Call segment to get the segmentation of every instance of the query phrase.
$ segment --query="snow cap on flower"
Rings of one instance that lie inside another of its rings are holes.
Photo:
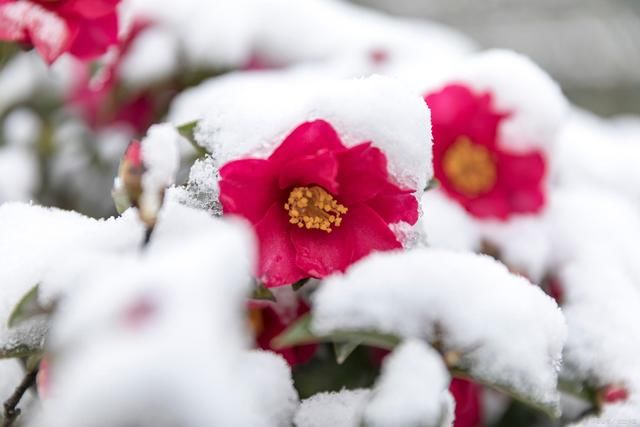
[[[448,76],[443,85],[427,91],[425,100],[431,109],[434,138],[434,164],[435,174],[444,192],[461,205],[472,215],[481,219],[497,218],[503,220],[514,214],[537,213],[544,207],[546,200],[547,153],[567,109],[567,104],[559,89],[544,72],[522,57],[506,51],[491,51],[477,56],[463,63],[458,72]]]
[[[153,225],[163,200],[165,189],[174,183],[178,167],[178,142],[181,137],[175,129],[169,124],[153,125],[147,132],[147,136],[140,141],[135,140],[130,143],[121,162],[118,175],[114,183],[114,198],[119,208],[126,207],[127,202],[139,208],[141,219],[149,226]]]
[[[252,222],[260,243],[260,262],[258,276],[268,287],[290,284],[307,277],[323,277],[335,271],[342,271],[352,263],[373,251],[399,249],[417,221],[419,213],[417,194],[423,189],[429,175],[430,139],[428,110],[420,98],[390,78],[374,77],[369,79],[342,81],[303,80],[292,85],[275,79],[270,85],[258,85],[248,79],[243,91],[232,78],[220,86],[209,114],[201,123],[197,132],[198,142],[214,154],[214,160],[219,167],[220,202],[225,214],[239,215]]]
[[[566,336],[566,325],[561,312],[552,298],[522,277],[510,274],[504,266],[487,256],[428,249],[416,249],[411,251],[371,255],[353,266],[343,275],[335,275],[325,280],[314,296],[312,330],[320,335],[340,331],[376,331],[408,338],[421,338],[438,345],[441,352],[455,356],[455,368],[467,370],[474,378],[504,387],[553,411],[557,409],[557,373]]]
[[[108,47],[117,43],[118,33],[118,24],[117,7],[120,0],[2,0],[0,4],[0,40],[5,40],[32,44],[43,58],[49,63],[53,62],[66,51],[82,60],[90,60],[106,52]]]
[[[471,56],[457,65],[455,70],[440,84],[440,88],[450,83],[457,83],[467,87],[477,94],[489,93],[496,112],[509,114],[498,128],[498,143],[502,148],[521,153],[536,149],[540,149],[546,152],[552,148],[555,137],[569,112],[569,105],[558,84],[542,69],[527,57],[511,51],[494,49]],[[426,92],[433,92],[438,87],[434,87]]]

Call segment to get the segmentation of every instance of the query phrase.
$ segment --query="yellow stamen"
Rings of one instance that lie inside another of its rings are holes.
[[[473,143],[469,138],[464,136],[458,138],[454,143],[446,152],[443,159],[443,169],[446,176],[458,191],[469,196],[477,196],[485,193],[492,189],[496,182],[497,178],[497,174],[496,165],[491,153],[487,148],[482,145]]]
[[[340,204],[325,190],[322,187],[316,186],[310,187],[295,187],[290,193],[287,202],[283,205],[290,217],[289,222],[301,228],[312,229],[318,229],[330,233],[333,227],[340,227],[342,220],[342,215],[346,214],[348,210],[345,206]]]

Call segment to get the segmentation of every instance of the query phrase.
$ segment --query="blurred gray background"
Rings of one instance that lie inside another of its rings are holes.
[[[510,48],[530,56],[560,82],[565,92],[573,102],[604,116],[628,113],[640,114],[640,0],[354,0],[354,2],[386,11],[393,14],[417,18],[426,18],[441,22],[457,29],[476,40],[483,48],[498,47]]]

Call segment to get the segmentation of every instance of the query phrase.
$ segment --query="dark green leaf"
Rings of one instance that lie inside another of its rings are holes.
[[[367,345],[389,349],[393,348],[401,341],[393,335],[380,333],[373,331],[335,331],[327,335],[317,335],[312,332],[310,328],[311,322],[311,315],[307,314],[299,319],[281,334],[272,341],[273,348],[283,348],[311,343],[324,342],[347,342],[352,341]]]
[[[294,291],[298,291],[300,289],[310,280],[309,278],[305,278],[298,281],[293,284],[292,287]]]
[[[251,297],[252,299],[265,300],[276,302],[276,298],[274,294],[267,288],[261,283],[257,283],[254,289],[253,293]]]
[[[342,365],[345,361],[361,343],[360,341],[356,340],[357,341],[338,342],[334,342],[334,351],[337,363]]]

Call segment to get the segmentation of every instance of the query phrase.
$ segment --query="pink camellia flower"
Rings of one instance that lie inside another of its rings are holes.
[[[471,214],[479,218],[492,218],[505,219],[515,213],[534,213],[539,211],[545,204],[544,181],[546,162],[541,151],[534,150],[524,153],[512,152],[502,146],[498,136],[498,127],[511,113],[495,111],[490,93],[476,93],[464,85],[451,84],[436,92],[427,95],[425,99],[432,112],[434,173],[446,194],[457,201]]]
[[[118,29],[118,20],[116,8],[120,0],[0,0],[0,40],[15,41],[33,45],[43,58],[49,63],[54,62],[60,55],[67,52],[82,60],[88,60],[105,53],[108,47],[117,43]]]
[[[220,170],[220,199],[225,214],[238,214],[253,223],[259,242],[259,278],[269,287],[290,284],[307,277],[323,277],[333,272],[345,270],[349,265],[373,251],[391,250],[403,247],[388,225],[402,221],[414,225],[418,218],[418,205],[413,189],[403,189],[394,183],[388,173],[386,155],[368,141],[349,148],[343,144],[333,127],[323,119],[299,125],[267,159],[248,158],[227,163]]]

